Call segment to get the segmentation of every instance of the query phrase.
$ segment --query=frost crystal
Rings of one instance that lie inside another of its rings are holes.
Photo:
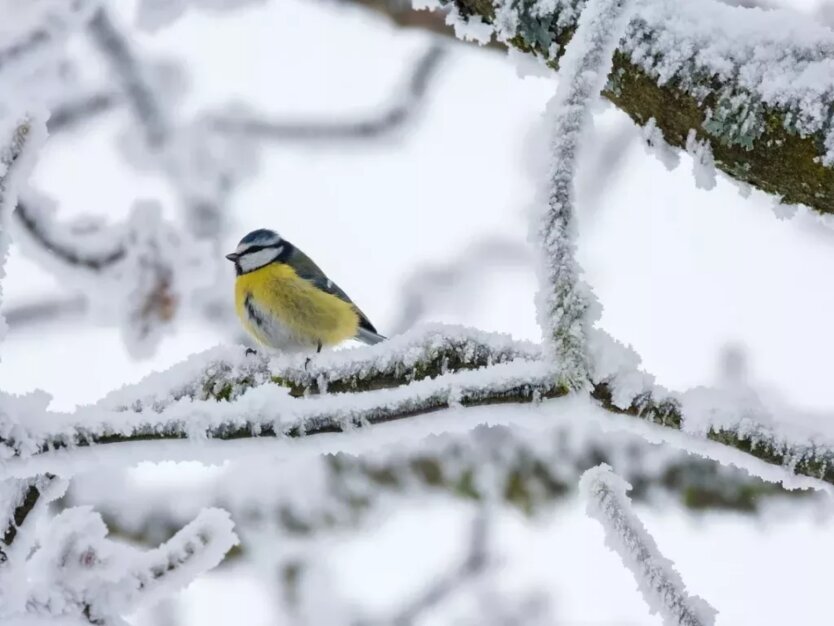
[[[706,140],[700,141],[696,138],[696,133],[694,129],[690,129],[686,143],[686,149],[693,159],[693,172],[697,188],[706,190],[710,190],[714,188],[716,183],[715,176],[715,168],[713,155],[709,144]]]
[[[641,128],[641,135],[649,153],[653,155],[670,171],[674,170],[679,164],[680,158],[677,151],[666,143],[662,132],[658,127],[654,118],[650,118],[646,124]]]
[[[476,42],[480,45],[487,45],[491,39],[493,32],[493,26],[487,23],[478,15],[463,17],[454,5],[446,17],[446,24],[454,27],[456,37],[462,39]]]
[[[553,119],[550,173],[547,192],[547,209],[536,226],[541,250],[541,288],[538,311],[539,321],[553,357],[560,369],[559,383],[569,388],[580,388],[588,384],[589,366],[586,350],[586,334],[596,318],[597,305],[588,287],[580,278],[581,271],[575,259],[576,243],[576,228],[574,214],[574,175],[581,136],[592,104],[602,90],[612,66],[612,55],[627,22],[626,2],[622,0],[591,0],[580,15],[576,33],[567,48],[561,63],[560,80],[556,95],[548,107],[548,115]]]
[[[701,598],[689,595],[681,578],[671,562],[661,554],[654,540],[632,510],[631,501],[627,494],[631,486],[613,472],[609,466],[602,464],[586,471],[580,480],[580,491],[586,501],[586,512],[603,526],[606,538],[606,545],[618,554],[627,568],[633,573],[642,594],[652,613],[660,613],[665,626],[713,626],[717,612]]]

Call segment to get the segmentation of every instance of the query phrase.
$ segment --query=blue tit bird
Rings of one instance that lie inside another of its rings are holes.
[[[384,340],[365,315],[351,300],[307,255],[272,230],[261,229],[250,232],[242,239],[234,252],[225,256],[236,265],[235,295],[236,310],[246,331],[261,344],[280,351],[320,351],[322,347],[337,344],[348,339],[356,339],[370,345]]]

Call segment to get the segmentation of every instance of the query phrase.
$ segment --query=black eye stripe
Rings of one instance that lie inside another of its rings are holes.
[[[252,253],[258,252],[265,249],[275,249],[279,248],[281,244],[277,243],[276,244],[264,245],[258,245],[249,247],[242,251],[240,255],[246,255]]]

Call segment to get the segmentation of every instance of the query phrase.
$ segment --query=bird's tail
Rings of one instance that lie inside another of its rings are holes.
[[[383,341],[387,339],[387,338],[375,332],[365,328],[360,327],[356,335],[356,339],[368,345],[373,345]]]

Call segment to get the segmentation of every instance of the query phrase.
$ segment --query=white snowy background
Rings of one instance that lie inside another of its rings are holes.
[[[518,75],[536,71],[497,51],[449,41],[449,51],[417,116],[392,136],[363,143],[268,143],[261,152],[258,173],[231,196],[231,222],[223,241],[230,251],[242,235],[257,227],[273,228],[302,248],[345,289],[385,334],[400,322],[408,282],[422,269],[449,266],[475,246],[513,248],[517,255],[489,254],[454,284],[432,287],[418,321],[442,321],[509,333],[520,339],[539,340],[533,299],[537,286],[531,256],[526,256],[529,211],[540,172],[530,144],[541,134],[541,114],[557,85],[554,75]],[[754,190],[747,198],[724,176],[710,192],[696,188],[689,156],[672,172],[645,150],[639,130],[621,111],[600,104],[582,153],[578,180],[579,258],[603,307],[601,326],[636,350],[661,384],[677,390],[722,380],[728,357],[743,355],[748,382],[765,394],[817,412],[834,408],[829,362],[834,349],[834,290],[834,228],[800,207],[790,220],[772,198]],[[398,29],[357,6],[300,0],[280,0],[217,15],[195,11],[155,33],[135,32],[143,53],[176,59],[186,70],[185,111],[236,100],[279,117],[342,119],[384,108],[407,66],[431,43],[427,33]],[[829,564],[834,558],[830,508],[793,500],[769,507],[758,516],[637,506],[641,519],[691,590],[719,610],[719,624],[823,623],[831,612]],[[644,606],[631,575],[604,545],[602,530],[573,497],[532,521],[513,511],[501,512],[491,535],[501,562],[494,584],[505,594],[546,593],[554,624],[636,625],[661,623]],[[374,613],[393,610],[461,556],[472,508],[448,498],[394,500],[358,531],[335,535],[317,554],[342,602],[359,605]],[[135,360],[126,351],[118,329],[73,316],[59,324],[12,325],[2,349],[0,380],[5,391],[20,393],[42,387],[54,395],[53,408],[67,410],[228,339],[199,317],[182,319],[150,358]],[[125,167],[113,138],[125,123],[124,111],[50,141],[39,159],[32,183],[60,201],[60,217],[94,213],[118,222],[137,198],[168,199],[170,191],[158,180]],[[276,581],[239,562],[204,575],[163,611],[146,611],[134,616],[140,624],[275,624]],[[64,286],[13,246],[3,286],[5,310],[66,292]],[[193,463],[138,466],[131,474],[137,485],[197,489],[219,471]],[[478,623],[462,600],[446,603],[425,616],[424,624]],[[337,601],[323,607],[319,623],[338,623]],[[113,3],[125,23],[133,19],[133,2]],[[790,2],[795,11],[814,11],[818,3]],[[232,267],[223,276],[232,299]]]

